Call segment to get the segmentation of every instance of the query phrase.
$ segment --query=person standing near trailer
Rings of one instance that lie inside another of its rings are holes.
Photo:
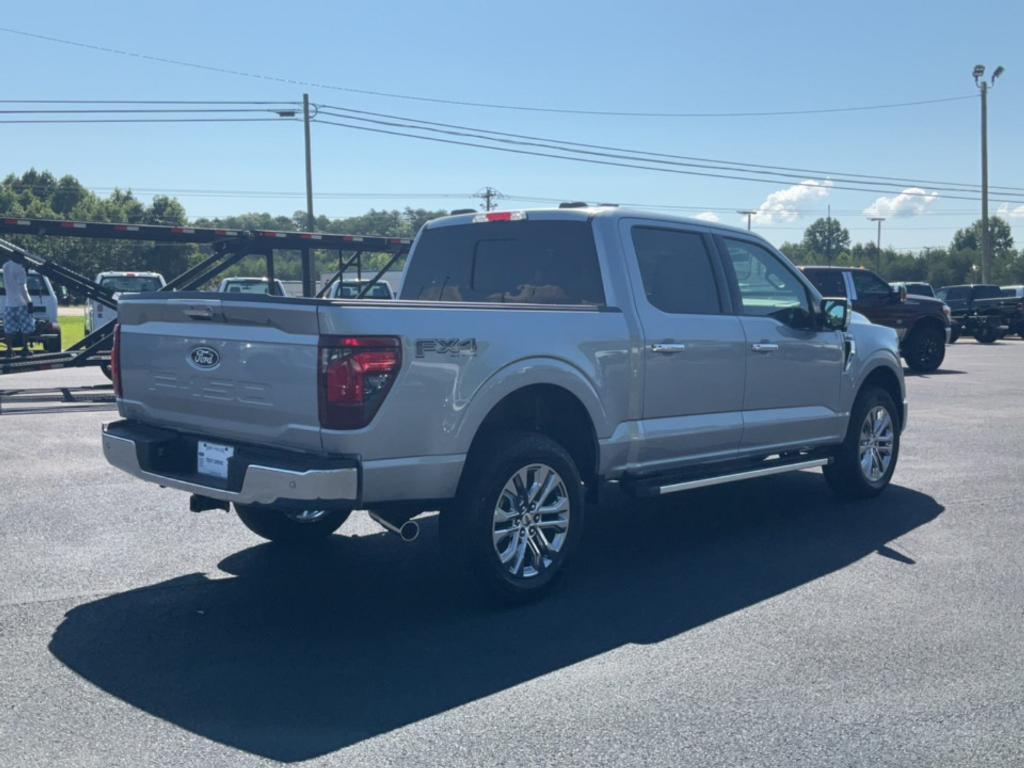
[[[35,329],[32,313],[32,304],[27,285],[28,281],[27,270],[22,256],[14,251],[3,265],[2,270],[5,291],[3,309],[4,332],[7,340],[7,355],[10,356],[14,347],[20,346],[22,357],[32,354],[29,348],[29,336]]]

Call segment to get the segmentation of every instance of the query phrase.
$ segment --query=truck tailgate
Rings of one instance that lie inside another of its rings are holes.
[[[310,451],[321,451],[317,382],[318,308],[311,302],[259,297],[259,301],[195,297],[168,299],[165,295],[127,299],[120,304],[121,414],[128,418],[215,438]]]

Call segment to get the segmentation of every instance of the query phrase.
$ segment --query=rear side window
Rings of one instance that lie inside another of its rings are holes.
[[[716,314],[722,312],[709,253],[701,234],[649,227],[633,227],[632,237],[645,293],[650,304],[663,312],[675,314]]]
[[[827,269],[825,270],[805,270],[804,274],[816,288],[823,297],[829,297],[834,298],[846,296],[845,282],[842,271],[837,269]]]
[[[990,285],[983,285],[979,286],[975,286],[974,299],[996,298],[1000,297],[1000,290],[998,286]]]
[[[401,298],[412,300],[495,302],[577,305],[603,305],[605,300],[591,226],[583,221],[536,221],[526,220],[440,227],[424,230],[416,246],[403,286]]]

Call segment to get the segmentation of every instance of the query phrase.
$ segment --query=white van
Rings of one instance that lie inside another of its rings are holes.
[[[166,283],[163,276],[156,272],[131,272],[110,271],[99,273],[94,280],[101,286],[112,292],[115,299],[122,293],[136,293],[160,290]],[[118,312],[94,300],[88,300],[85,322],[85,334],[91,333],[116,319]]]
[[[57,296],[49,279],[30,269],[27,274],[27,287],[33,307],[32,314],[35,324],[35,331],[31,341],[42,343],[45,352],[61,352],[61,332],[59,324]],[[2,272],[0,272],[0,298],[6,294]],[[0,335],[3,335],[2,317],[0,317]]]

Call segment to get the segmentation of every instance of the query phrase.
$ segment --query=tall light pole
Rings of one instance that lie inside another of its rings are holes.
[[[869,221],[877,222],[877,234],[876,257],[876,272],[880,273],[881,239],[881,223],[886,220],[885,217],[869,217]]]
[[[985,67],[979,64],[974,67],[972,72],[976,86],[980,89],[981,114],[982,189],[982,280],[986,283],[990,282],[992,270],[992,253],[991,236],[988,218],[988,173],[987,150],[987,95],[989,88],[993,86],[995,81],[1004,71],[1004,67],[998,65],[988,82],[984,79]]]
[[[747,230],[750,231],[751,229],[752,216],[757,214],[757,210],[738,210],[737,213],[741,215],[745,215],[747,218]]]

